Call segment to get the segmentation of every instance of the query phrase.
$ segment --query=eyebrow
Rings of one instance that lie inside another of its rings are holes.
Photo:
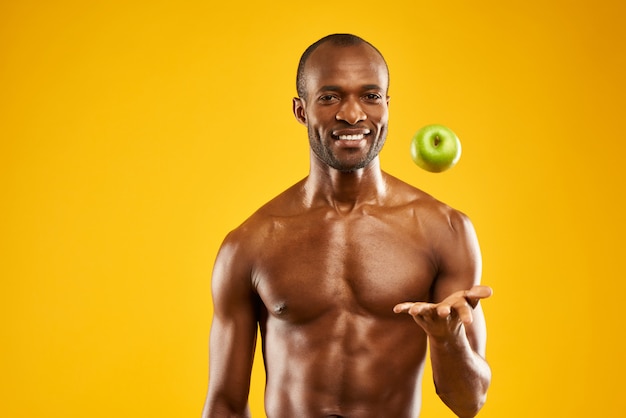
[[[326,86],[322,86],[319,90],[318,88],[318,92],[327,91],[342,91],[343,89],[339,86],[332,85],[328,85]],[[367,84],[362,86],[363,91],[364,90],[384,90],[382,87],[376,84]]]
[[[385,90],[380,86],[375,84],[371,84],[369,85],[364,85],[363,88],[365,90]]]

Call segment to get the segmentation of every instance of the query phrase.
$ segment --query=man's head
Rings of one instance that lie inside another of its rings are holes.
[[[387,64],[379,50],[371,44],[362,38],[352,34],[332,34],[322,38],[309,46],[302,55],[300,59],[297,71],[296,83],[297,93],[300,98],[306,98],[306,85],[305,66],[311,54],[322,44],[328,42],[336,46],[341,46],[345,47],[363,44],[368,45],[376,51],[384,63],[387,73],[387,86],[389,83],[389,72]]]
[[[326,37],[310,46],[303,55],[300,61],[297,80],[299,97],[293,99],[293,110],[297,120],[307,127],[311,150],[316,157],[315,164],[321,163],[343,172],[351,172],[365,167],[377,157],[386,139],[388,116],[388,95],[389,75],[387,65],[379,51],[367,42],[353,35],[338,34]]]

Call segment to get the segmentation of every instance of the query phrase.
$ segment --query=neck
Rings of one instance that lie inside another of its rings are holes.
[[[379,157],[376,157],[369,165],[363,168],[348,172],[343,172],[330,167],[317,161],[312,161],[310,173],[305,183],[305,200],[310,206],[327,205],[333,207],[339,212],[348,212],[364,204],[378,202],[385,196],[387,189],[384,175],[380,167]]]

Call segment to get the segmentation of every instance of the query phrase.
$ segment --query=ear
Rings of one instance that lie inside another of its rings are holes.
[[[307,123],[305,107],[306,104],[303,99],[294,96],[293,101],[293,112],[295,117],[298,122],[304,125]]]

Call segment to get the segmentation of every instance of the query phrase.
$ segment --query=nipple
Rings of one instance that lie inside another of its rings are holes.
[[[274,305],[274,313],[278,316],[284,315],[286,313],[287,309],[286,303],[285,302],[281,302]]]

